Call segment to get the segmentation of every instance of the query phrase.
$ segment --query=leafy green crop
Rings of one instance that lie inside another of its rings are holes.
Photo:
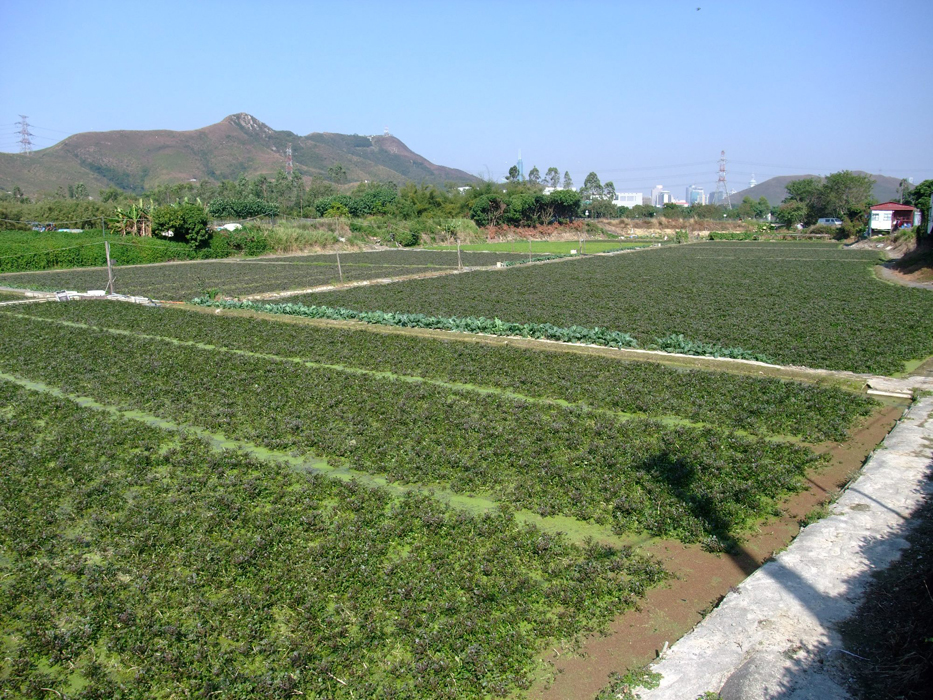
[[[643,531],[692,541],[733,537],[768,510],[774,500],[801,487],[801,475],[818,461],[805,447],[740,435],[718,428],[675,427],[644,419],[627,419],[572,406],[540,405],[509,396],[392,380],[268,357],[222,354],[210,348],[180,345],[153,338],[122,336],[117,343],[111,334],[90,328],[63,327],[4,313],[0,315],[0,366],[7,372],[53,384],[67,392],[141,410],[281,451],[315,455],[358,470],[409,483],[438,484],[459,493],[478,494],[544,515],[565,515],[613,527],[616,532]]]
[[[655,417],[676,416],[693,421],[715,424],[727,429],[792,436],[815,442],[846,439],[852,421],[871,412],[876,402],[862,394],[802,383],[705,371],[687,371],[647,362],[630,362],[594,355],[526,349],[502,343],[468,342],[376,332],[366,329],[324,328],[241,317],[210,315],[177,309],[165,310],[124,304],[84,303],[17,307],[9,312],[203,343],[221,347],[327,364],[475,385],[614,411]]]
[[[545,645],[602,626],[665,576],[654,561],[625,549],[573,545],[565,538],[520,525],[506,513],[473,516],[447,508],[422,495],[394,498],[385,491],[294,472],[232,452],[214,453],[202,443],[36,394],[0,381],[0,504],[0,633],[4,641],[0,689],[8,697],[111,698],[198,697],[466,698],[499,697],[526,686]]]
[[[758,243],[710,243],[671,247],[631,255],[586,258],[547,265],[519,267],[503,272],[478,271],[467,275],[412,281],[375,288],[345,290],[291,299],[295,303],[311,303],[355,310],[421,314],[439,317],[496,317],[512,323],[596,327],[630,333],[643,346],[673,335],[682,335],[692,342],[735,348],[785,364],[889,374],[903,370],[904,361],[933,355],[933,295],[929,291],[883,283],[874,278],[870,267],[879,260],[876,252],[844,250],[833,244],[768,242]]]
[[[120,292],[170,300],[186,300],[203,293],[206,289],[218,289],[225,294],[235,296],[309,288],[339,282],[341,273],[345,282],[396,277],[456,269],[458,264],[456,254],[445,251],[381,251],[358,253],[344,253],[340,255],[340,271],[335,254],[298,256],[272,257],[225,262],[192,262],[154,267],[121,267],[117,273],[116,290]],[[107,283],[106,270],[68,270],[32,274],[0,275],[0,285],[5,285],[47,290],[70,289],[84,290],[101,288]],[[464,266],[494,266],[497,261],[522,257],[496,253],[462,253]],[[228,245],[230,236],[222,233],[216,240],[216,256],[222,257],[236,251]],[[187,246],[167,243],[175,249],[190,250]],[[120,252],[115,254],[119,263],[123,261]]]

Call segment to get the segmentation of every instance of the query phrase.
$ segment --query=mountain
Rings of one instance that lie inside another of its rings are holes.
[[[217,124],[190,131],[129,131],[89,132],[73,135],[54,145],[28,155],[0,153],[0,189],[10,191],[18,185],[27,196],[83,182],[91,193],[112,186],[136,193],[158,185],[193,180],[234,180],[241,176],[273,175],[284,168],[286,147],[292,144],[294,170],[306,177],[317,175],[326,176],[328,168],[339,164],[346,170],[348,182],[377,181],[444,183],[448,181],[470,183],[478,179],[464,171],[437,165],[410,150],[403,142],[392,136],[365,136],[330,133],[315,133],[299,136],[289,131],[277,131],[248,114],[240,113],[227,117]]]
[[[780,204],[787,195],[786,190],[786,185],[793,181],[809,178],[817,178],[823,180],[823,176],[815,175],[791,175],[773,177],[752,187],[729,195],[733,205],[741,202],[746,195],[756,201],[763,196],[767,199],[772,206]],[[901,181],[900,178],[871,174],[861,171],[851,171],[855,174],[864,175],[868,174],[875,182],[873,189],[873,196],[880,202],[890,201],[897,198],[897,191]]]

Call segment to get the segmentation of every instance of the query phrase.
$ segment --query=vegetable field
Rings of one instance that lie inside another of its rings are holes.
[[[780,364],[881,373],[901,372],[905,361],[933,355],[933,296],[928,291],[887,284],[874,278],[871,268],[878,260],[876,252],[844,250],[830,243],[739,243],[725,242],[678,246],[632,255],[592,258],[451,277],[412,281],[378,288],[346,290],[307,297],[296,296],[289,301],[369,311],[410,312],[446,317],[488,317],[516,323],[548,323],[557,326],[599,327],[633,335],[642,347],[674,334],[683,335],[687,341],[717,344],[763,355]]]
[[[397,498],[383,490],[301,474],[233,452],[213,453],[204,444],[28,391],[0,380],[0,457],[5,468],[0,493],[5,515],[0,522],[0,625],[5,646],[0,685],[8,697],[46,696],[50,689],[59,697],[166,697],[171,696],[389,698],[487,697],[525,686],[543,642],[571,637],[606,622],[664,575],[654,562],[629,550],[583,545],[521,525],[505,513],[473,516],[447,508],[424,496]]]
[[[335,254],[258,258],[219,262],[191,262],[140,267],[124,267],[116,269],[116,288],[118,292],[169,300],[186,300],[210,291],[235,296],[308,288],[339,282],[342,273],[343,281],[356,281],[403,276],[457,269],[457,252],[423,251],[382,251],[341,254],[339,271]],[[81,291],[104,288],[107,280],[106,269],[93,269],[0,275],[0,285],[50,290],[71,289]],[[522,260],[522,256],[493,253],[462,253],[463,266],[486,266],[510,259]]]
[[[461,245],[462,251],[487,251],[520,254],[527,254],[529,249],[535,254],[570,254],[572,250],[582,251],[580,241],[517,240],[511,241],[488,242],[465,244]],[[586,240],[582,250],[588,254],[602,253],[628,249],[642,248],[664,243],[663,240]],[[434,250],[455,250],[456,246],[444,245],[425,247]]]
[[[877,401],[844,388],[665,366],[555,348],[534,349],[479,336],[428,337],[381,327],[245,316],[223,310],[88,301],[0,306],[0,697],[459,698],[519,697],[547,671],[544,656],[606,626],[669,576],[642,544],[722,552],[741,542],[831,460],[826,444],[843,442],[883,410]],[[612,312],[614,302],[602,299],[635,257],[665,284],[664,269],[702,280],[709,265],[781,270],[819,266],[828,287],[862,274],[870,287],[889,288],[868,277],[869,260],[827,246],[774,247],[775,262],[759,247],[681,246],[698,254],[685,260],[677,249],[452,276],[474,291],[460,299],[407,294],[409,304],[455,308],[509,302],[529,315],[562,313],[550,291],[595,270],[606,278],[566,299],[565,319]],[[212,285],[233,294],[286,289],[331,274],[329,255],[118,269],[117,285],[135,280],[137,293],[184,298]],[[457,253],[424,251],[340,255],[344,275],[383,276],[454,267]],[[733,287],[733,308],[770,308]],[[481,265],[504,254],[463,253],[464,265]],[[384,303],[384,288],[426,289],[404,282],[367,290]],[[645,280],[641,299],[661,301]]]

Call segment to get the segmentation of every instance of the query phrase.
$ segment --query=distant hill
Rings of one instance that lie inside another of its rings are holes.
[[[127,131],[89,132],[73,135],[53,146],[28,155],[0,153],[0,189],[7,191],[18,185],[28,196],[83,182],[91,193],[112,186],[131,192],[140,192],[158,185],[193,180],[233,180],[241,176],[273,175],[285,166],[285,153],[288,143],[292,145],[294,169],[304,176],[327,175],[327,169],[339,163],[346,171],[349,182],[374,181],[443,183],[449,181],[463,184],[477,181],[475,177],[461,170],[436,165],[412,151],[400,140],[392,136],[367,136],[320,133],[299,136],[289,131],[276,131],[251,115],[240,113],[228,117],[216,124],[192,131]]]
[[[786,190],[786,185],[793,181],[814,177],[822,180],[824,176],[814,175],[791,175],[787,176],[777,176],[757,184],[753,188],[748,188],[730,195],[730,199],[734,205],[742,201],[746,195],[756,201],[763,196],[767,199],[772,206],[780,204],[787,195]],[[875,182],[873,189],[873,195],[880,203],[897,198],[897,190],[902,178],[870,174],[863,171],[853,171],[853,173],[861,175],[869,174]]]

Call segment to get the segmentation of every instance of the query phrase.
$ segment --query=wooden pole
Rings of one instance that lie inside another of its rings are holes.
[[[529,237],[528,242],[529,262],[531,262],[532,258],[532,251],[531,240]]]
[[[107,291],[112,294],[114,293],[114,278],[109,242],[105,241],[104,243],[107,263],[108,275]]]
[[[462,270],[463,269],[461,257],[461,253],[460,242],[458,238],[457,243],[457,250],[458,266],[458,270]]]
[[[341,266],[339,255],[339,251],[336,251],[336,255],[338,271],[339,278],[341,283],[343,283],[342,269]]]

